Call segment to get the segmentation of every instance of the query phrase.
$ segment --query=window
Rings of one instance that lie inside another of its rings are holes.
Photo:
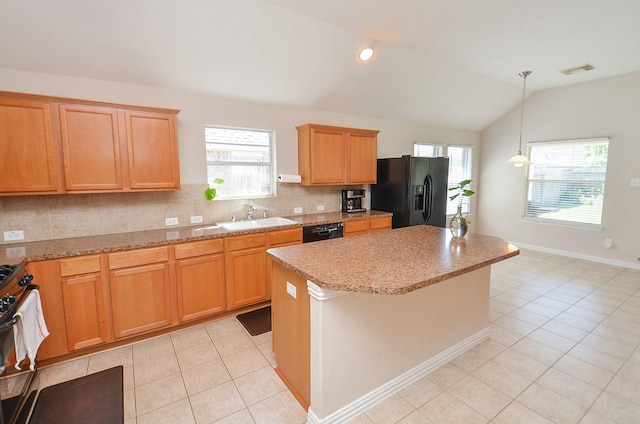
[[[597,227],[601,226],[608,152],[609,139],[593,139],[530,143],[528,147],[529,156],[532,164],[528,166],[525,184],[524,217],[542,220],[549,222],[568,223],[586,226]]]
[[[414,156],[438,157],[449,156],[449,162],[448,187],[457,186],[458,183],[466,179],[472,179],[472,172],[473,148],[468,146],[441,145],[421,143],[414,143]],[[447,215],[453,215],[457,212],[457,208],[459,200],[447,201]],[[464,197],[462,201],[463,212],[470,213],[470,197]]]
[[[270,197],[275,195],[274,172],[275,167],[273,162],[274,154],[274,136],[273,131],[205,126],[205,138],[208,185],[216,187],[220,199],[241,198]],[[220,185],[215,185],[214,181],[217,177],[223,179],[224,183]]]

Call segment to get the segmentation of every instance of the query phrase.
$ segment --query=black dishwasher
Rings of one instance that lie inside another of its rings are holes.
[[[303,227],[303,243],[313,242],[318,241],[335,238],[343,237],[343,223],[339,221],[339,223],[321,224]]]

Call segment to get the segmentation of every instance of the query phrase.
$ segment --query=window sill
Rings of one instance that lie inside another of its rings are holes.
[[[604,227],[601,225],[584,224],[580,223],[576,223],[565,221],[555,221],[543,219],[534,218],[530,217],[520,217],[520,221],[528,223],[546,225],[556,227],[575,229],[579,230],[594,231],[603,231]]]

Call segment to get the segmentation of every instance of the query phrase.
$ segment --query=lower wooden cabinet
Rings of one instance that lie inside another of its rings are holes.
[[[222,312],[226,309],[224,259],[224,244],[222,239],[217,239],[189,243],[175,246],[178,322],[184,322],[212,315],[216,313]]]
[[[389,217],[371,218],[369,221],[369,232],[374,232],[387,231],[392,229],[392,218],[390,215]]]
[[[40,294],[45,321],[50,334],[39,347],[37,357],[40,361],[64,355],[70,352],[67,341],[67,332],[64,311],[64,306],[60,275],[59,260],[44,260],[31,262],[27,263],[27,272],[33,275],[33,283],[40,287]]]
[[[348,221],[344,222],[344,228],[343,233],[345,237],[376,232],[391,230],[392,226],[392,217],[380,217],[378,218],[373,218],[354,221]]]
[[[114,336],[117,339],[139,334],[171,325],[171,283],[167,247],[160,247],[113,253],[109,254],[109,276]]]
[[[34,275],[34,282],[39,285],[45,318],[50,334],[39,349],[38,357],[40,361],[64,356],[75,351],[110,343],[125,338],[151,332],[268,300],[271,296],[271,263],[266,254],[267,249],[302,243],[302,227],[182,243],[171,245],[32,262],[27,264],[27,271]]]
[[[72,351],[108,342],[110,337],[105,314],[104,285],[99,255],[92,255],[60,260],[60,270],[67,338],[68,349]]]
[[[227,244],[227,285],[228,289],[227,298],[228,309],[232,309],[266,300],[268,299],[267,286],[266,247],[266,237],[264,233],[230,237],[224,240]]]

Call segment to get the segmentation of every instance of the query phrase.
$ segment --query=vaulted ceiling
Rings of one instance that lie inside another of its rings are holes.
[[[0,67],[161,87],[269,103],[419,122],[431,125],[470,130],[481,130],[519,103],[523,83],[517,72],[530,69],[533,73],[527,80],[527,93],[640,70],[640,1],[636,0],[284,0],[69,0],[44,1],[4,0],[0,6]],[[369,44],[376,49],[373,59],[365,64],[357,59],[358,50]],[[568,76],[559,71],[588,64],[596,69]]]

